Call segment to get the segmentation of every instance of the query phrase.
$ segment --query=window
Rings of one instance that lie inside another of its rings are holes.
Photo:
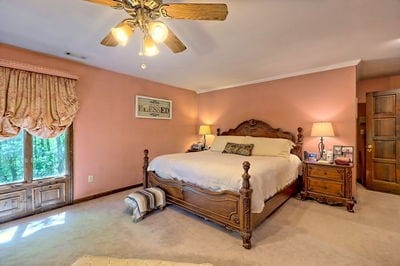
[[[0,141],[0,184],[14,183],[24,181],[24,145],[23,132],[20,132],[20,134],[13,138]]]
[[[10,139],[0,140],[0,185],[24,182],[30,183],[33,180],[37,180],[55,177],[61,177],[67,175],[69,171],[68,162],[68,135],[70,130],[68,130],[57,137],[49,139],[42,139],[31,135],[25,131],[21,131],[19,135]]]
[[[55,138],[49,139],[44,139],[33,137],[32,141],[33,147],[33,180],[38,179],[55,176],[62,176],[66,174],[66,137],[65,131],[63,134]]]

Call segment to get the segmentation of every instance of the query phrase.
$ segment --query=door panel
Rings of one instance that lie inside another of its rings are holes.
[[[388,141],[374,141],[374,146],[375,148],[374,153],[374,157],[377,158],[386,159],[390,159],[395,160],[396,158],[396,142],[394,141],[390,140]]]
[[[400,89],[386,91],[367,93],[366,142],[367,146],[366,153],[366,184],[367,188],[380,191],[400,194],[400,104]]]
[[[396,112],[396,107],[395,109],[396,103],[396,97],[395,93],[390,95],[374,95],[374,113],[377,114],[384,114],[391,115],[395,116]]]
[[[384,118],[382,119],[375,119],[374,124],[375,124],[374,128],[374,132],[376,137],[394,137],[396,133],[396,119],[394,118]]]
[[[390,163],[375,162],[374,165],[374,171],[375,175],[373,178],[374,180],[372,181],[382,181],[391,183],[395,183],[396,181],[395,177],[396,177],[395,169],[396,169],[395,165]]]

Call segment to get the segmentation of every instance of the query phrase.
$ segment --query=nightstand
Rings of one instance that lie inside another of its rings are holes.
[[[301,193],[301,198],[304,200],[308,198],[311,198],[321,203],[324,203],[332,205],[344,204],[349,212],[354,212],[353,208],[355,203],[355,201],[352,195],[352,165],[323,164],[314,162],[304,161],[303,164],[303,185]]]
[[[189,149],[185,152],[187,153],[194,152],[199,152],[204,150],[190,149]]]

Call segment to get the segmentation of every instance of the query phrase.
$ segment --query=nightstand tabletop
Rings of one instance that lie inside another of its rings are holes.
[[[352,168],[354,165],[351,163],[347,165],[343,164],[329,163],[320,163],[313,161],[304,160],[303,163],[316,165],[325,166],[343,167],[348,168]]]

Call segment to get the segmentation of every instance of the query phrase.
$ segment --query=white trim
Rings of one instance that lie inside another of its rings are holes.
[[[195,91],[199,94],[213,91],[227,89],[237,87],[254,84],[271,81],[276,80],[293,77],[303,75],[326,71],[343,68],[351,66],[356,66],[361,62],[361,58],[356,60],[348,61],[336,64],[325,66],[315,68],[307,69],[292,73],[273,76],[261,79],[249,81],[243,83],[233,84],[221,87],[214,88],[214,89],[199,90]]]

